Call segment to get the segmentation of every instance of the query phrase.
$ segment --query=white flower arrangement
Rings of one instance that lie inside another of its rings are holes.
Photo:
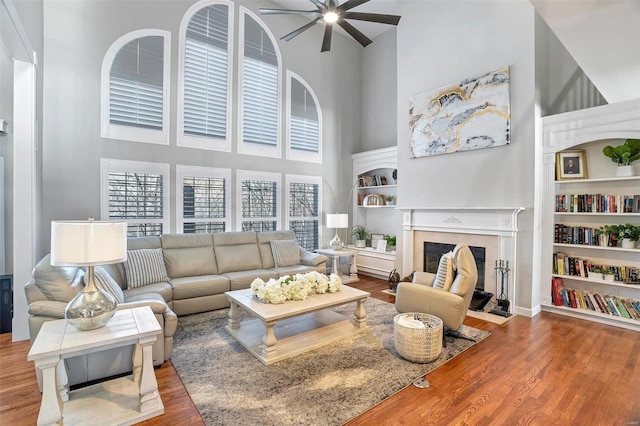
[[[340,291],[342,283],[339,275],[331,274],[330,277],[315,271],[303,274],[297,274],[293,276],[283,276],[277,279],[270,279],[266,282],[259,278],[254,279],[250,287],[252,295],[256,296],[261,302],[276,304],[283,303],[288,300],[305,300],[308,295],[316,293],[323,294],[327,292],[332,293]]]

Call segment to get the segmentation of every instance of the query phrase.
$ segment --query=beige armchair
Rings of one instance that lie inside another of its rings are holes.
[[[415,271],[412,283],[402,282],[398,285],[396,292],[396,308],[399,313],[412,312],[427,313],[439,317],[443,321],[445,328],[449,330],[449,334],[471,340],[467,337],[457,332],[464,320],[472,299],[478,276],[475,259],[467,245],[459,244],[453,250],[452,260],[454,273],[453,281],[449,289],[433,288],[436,278],[436,274]]]

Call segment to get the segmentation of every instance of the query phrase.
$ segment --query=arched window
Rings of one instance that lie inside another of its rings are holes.
[[[293,72],[287,71],[287,126],[288,130],[287,137],[287,159],[321,163],[322,159],[321,129],[322,123],[318,100],[308,84]]]
[[[177,145],[198,148],[225,151],[230,151],[230,143],[232,67],[232,56],[233,42],[232,37],[233,3],[223,0],[197,2],[188,10],[183,19],[180,30],[180,48],[178,100],[178,126]]]
[[[131,32],[121,37],[112,44],[105,55],[102,67],[101,136],[105,138],[162,144],[169,145],[169,101],[170,63],[170,33],[162,30],[145,29]]]
[[[240,23],[241,42],[239,47],[240,81],[240,108],[239,131],[240,135],[238,147],[238,153],[281,158],[280,133],[280,88],[281,84],[280,53],[275,40],[264,24],[252,13],[241,6]]]

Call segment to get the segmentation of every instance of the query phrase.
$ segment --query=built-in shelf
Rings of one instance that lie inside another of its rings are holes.
[[[636,248],[630,249],[619,247],[598,246],[592,245],[571,244],[561,243],[554,243],[554,247],[564,247],[584,249],[602,250],[607,251],[630,252],[636,252],[640,253],[640,249]]]
[[[546,311],[558,313],[568,316],[616,326],[633,330],[640,331],[640,321],[589,310],[580,308],[571,308],[563,306],[559,306],[544,304],[541,307]]]
[[[555,181],[555,185],[564,184],[583,184],[581,183],[587,184],[601,182],[614,182],[629,181],[640,180],[640,176],[633,176],[629,177],[609,177],[589,179],[581,179],[565,180]]]
[[[578,281],[593,283],[611,286],[616,286],[625,288],[640,289],[640,283],[636,284],[628,284],[618,281],[605,281],[600,279],[596,279],[578,276],[556,274],[552,274],[552,277],[558,277],[564,279],[568,279]]]
[[[386,185],[382,185],[366,186],[358,187],[358,189],[378,189],[391,188],[395,188],[398,186],[395,184],[390,184]]]
[[[597,212],[555,212],[554,215],[562,215],[579,216],[577,215],[584,216],[632,216],[640,217],[640,213],[617,213]]]

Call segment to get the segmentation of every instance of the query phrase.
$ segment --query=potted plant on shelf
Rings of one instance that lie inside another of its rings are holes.
[[[608,269],[599,267],[594,267],[590,269],[590,274],[594,274],[593,278],[597,278],[599,277],[604,281],[613,282],[614,280],[614,272]]]
[[[595,235],[602,235],[604,240],[600,241],[600,245],[611,247],[616,247],[618,242],[619,225],[605,225],[595,230]]]
[[[369,228],[365,225],[355,225],[353,228],[353,238],[355,239],[355,243],[356,247],[361,248],[366,247],[366,240],[370,238],[370,232]]]
[[[635,248],[635,244],[640,238],[640,225],[636,225],[628,223],[622,225],[618,225],[618,237],[622,239],[622,248]]]
[[[396,236],[385,235],[385,237],[384,237],[387,242],[387,248],[390,250],[395,250],[396,242]]]
[[[616,176],[621,177],[625,177],[634,176],[633,166],[631,164],[635,161],[640,159],[640,139],[627,139],[624,143],[615,147],[611,146],[605,146],[603,149],[603,154],[609,158],[618,165],[616,172]]]
[[[386,204],[389,205],[395,205],[395,201],[396,197],[392,195],[385,195]]]

